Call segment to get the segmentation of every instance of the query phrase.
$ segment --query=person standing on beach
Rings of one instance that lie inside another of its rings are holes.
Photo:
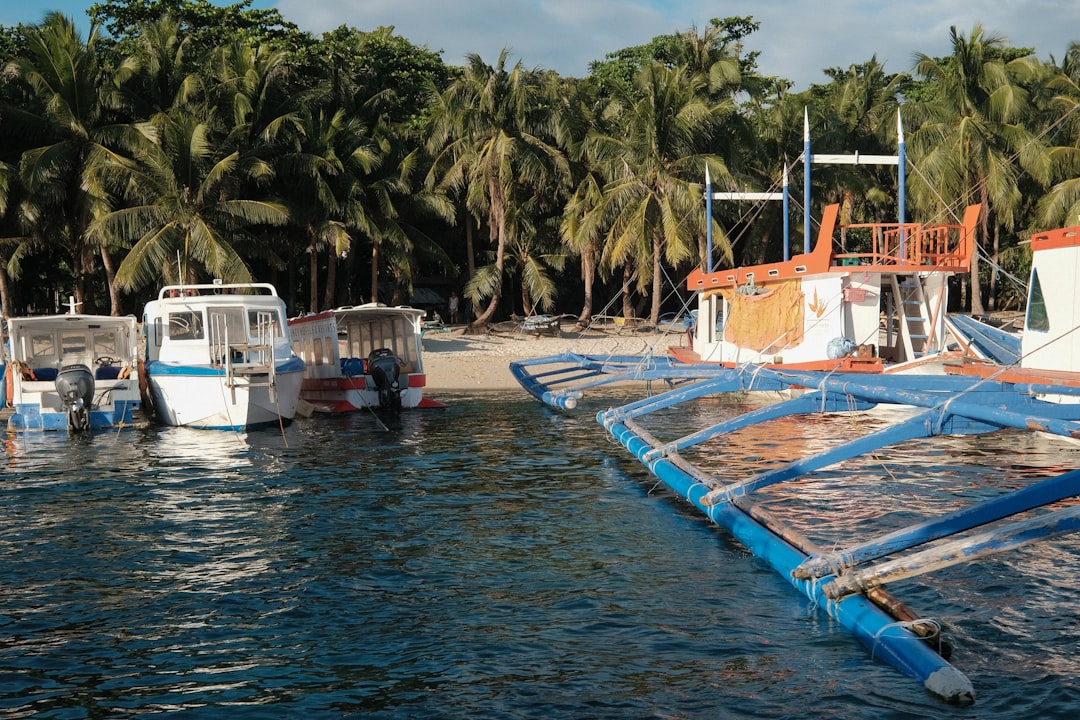
[[[456,291],[452,291],[449,298],[449,308],[450,324],[458,324],[458,319],[459,299]]]

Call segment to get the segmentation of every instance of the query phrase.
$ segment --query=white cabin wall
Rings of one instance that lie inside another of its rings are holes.
[[[1049,370],[1072,370],[1076,368],[1075,359],[1080,359],[1080,332],[1073,332],[1080,321],[1080,308],[1076,298],[1077,279],[1080,275],[1080,247],[1068,247],[1039,251],[1035,257],[1033,270],[1037,270],[1040,283],[1044,294],[1049,325],[1049,331],[1025,329],[1022,338],[1023,367]]]
[[[873,345],[876,349],[879,344],[881,301],[881,275],[877,274],[855,272],[848,276],[848,286],[851,290],[844,325],[844,336],[849,338],[859,345]],[[864,293],[863,300],[855,300],[856,296]]]
[[[826,347],[831,340],[845,335],[845,320],[843,310],[843,278],[835,276],[817,278],[804,278],[802,282],[804,329],[803,343],[774,354],[782,357],[785,363],[797,363],[824,360],[821,349]]]

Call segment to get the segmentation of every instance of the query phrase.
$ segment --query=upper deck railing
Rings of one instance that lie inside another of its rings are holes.
[[[968,229],[962,224],[874,223],[841,225],[842,234],[856,233],[870,236],[870,250],[863,252],[849,252],[833,253],[833,265],[844,266],[857,265],[910,270],[948,270],[956,272],[966,272],[970,266],[971,244],[968,239]]]
[[[862,271],[884,273],[945,272],[965,272],[969,270],[980,206],[972,205],[965,210],[962,224],[877,223],[873,224],[852,224],[843,226],[844,231],[868,230],[871,248],[868,252],[850,253],[833,253],[833,245],[839,206],[831,205],[825,208],[816,245],[810,253],[797,255],[786,261],[707,272],[697,268],[688,275],[687,288],[694,291],[735,287],[751,282],[761,286],[769,282],[834,271],[851,271],[854,265]]]

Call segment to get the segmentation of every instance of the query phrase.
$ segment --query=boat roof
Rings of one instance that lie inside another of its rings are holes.
[[[80,314],[65,314],[62,315],[30,316],[11,318],[7,321],[9,328],[13,331],[17,328],[31,327],[42,329],[56,329],[75,326],[92,328],[97,327],[109,327],[123,325],[134,327],[137,323],[137,319],[132,315],[119,316]]]
[[[242,296],[262,295],[277,297],[276,287],[269,283],[216,283],[166,285],[159,290],[158,300],[166,300],[181,297],[197,297],[205,294],[216,295],[220,294],[224,291],[235,291],[240,290],[245,292],[240,293],[232,292],[227,294]]]
[[[422,318],[427,314],[424,310],[407,306],[388,306],[381,303],[369,303],[355,306],[344,306],[334,309],[290,319],[289,324],[311,322],[332,316],[339,325],[357,321],[384,318],[404,317],[414,322]]]

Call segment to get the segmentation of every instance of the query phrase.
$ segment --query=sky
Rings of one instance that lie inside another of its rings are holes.
[[[988,33],[1006,37],[1010,46],[1033,48],[1040,59],[1062,59],[1071,41],[1080,42],[1080,3],[1075,0],[766,0],[370,0],[253,0],[252,8],[277,8],[285,19],[316,35],[344,24],[365,31],[388,25],[413,43],[442,53],[444,62],[459,66],[471,52],[493,65],[504,48],[527,68],[545,67],[566,76],[585,77],[590,62],[622,48],[643,44],[658,35],[704,28],[712,18],[752,15],[761,27],[745,41],[747,50],[759,51],[759,71],[792,80],[794,92],[806,89],[810,84],[828,82],[822,70],[865,62],[876,56],[887,72],[910,71],[917,53],[933,56],[950,55],[950,26],[968,37],[977,23]],[[85,29],[88,25],[85,12],[95,0],[4,0],[0,5],[0,25],[38,23],[49,9],[71,16]],[[230,4],[225,0],[210,0],[216,4]]]

